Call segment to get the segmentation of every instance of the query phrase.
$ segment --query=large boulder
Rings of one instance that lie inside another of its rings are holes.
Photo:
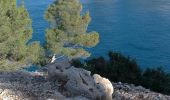
[[[63,83],[62,87],[66,89],[69,92],[75,96],[83,96],[90,99],[91,100],[112,100],[113,88],[112,84],[111,83],[108,79],[104,78],[103,78],[99,75],[95,74],[92,78],[91,73],[92,72],[83,69],[81,68],[76,68],[70,65],[69,60],[67,59],[62,59],[64,60],[59,60],[49,64],[45,66],[45,68],[48,74],[48,79],[56,81],[64,82]]]
[[[97,74],[94,74],[93,76],[95,83],[97,83],[100,90],[101,88],[102,96],[102,100],[112,100],[112,95],[114,91],[112,84],[108,79],[104,78]]]

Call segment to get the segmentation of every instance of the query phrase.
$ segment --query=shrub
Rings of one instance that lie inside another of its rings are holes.
[[[163,69],[159,67],[155,69],[152,69],[148,68],[142,72],[142,71],[134,59],[132,59],[129,57],[124,56],[120,53],[112,52],[111,51],[108,53],[109,59],[107,60],[103,57],[92,58],[84,61],[85,62],[78,60],[73,60],[72,64],[76,67],[79,67],[84,68],[91,71],[93,73],[91,74],[97,73],[105,77],[110,79],[112,81],[116,82],[120,82],[129,83],[137,85],[141,85],[154,91],[166,94],[170,94],[170,74],[166,73]]]
[[[160,67],[159,67],[155,69],[152,69],[148,68],[144,71],[143,75],[142,79],[143,78],[142,84],[144,87],[152,89],[153,91],[162,92],[160,93],[170,94],[170,75],[163,71],[164,70]]]

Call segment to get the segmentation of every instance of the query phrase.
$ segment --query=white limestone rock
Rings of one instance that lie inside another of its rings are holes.
[[[75,96],[83,96],[88,98],[92,100],[112,100],[113,88],[111,82],[107,79],[100,76],[96,74],[93,78],[91,75],[91,72],[83,69],[81,68],[76,68],[70,65],[69,61],[68,59],[64,59],[62,60],[56,61],[53,63],[49,64],[45,66],[48,74],[48,78],[51,80],[63,81],[64,83],[64,88],[69,92]]]
[[[103,100],[112,100],[112,95],[114,91],[112,84],[108,79],[104,78],[97,74],[94,74],[93,76],[95,83],[97,83],[100,89],[101,89],[102,95]]]

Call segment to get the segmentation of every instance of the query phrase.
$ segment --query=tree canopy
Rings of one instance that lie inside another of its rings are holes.
[[[98,33],[94,31],[90,32],[87,32],[87,28],[89,23],[91,19],[89,15],[89,12],[85,12],[84,14],[81,14],[82,8],[82,6],[79,0],[56,0],[55,2],[50,5],[45,13],[45,19],[50,23],[50,27],[46,29],[46,33],[45,38],[46,41],[45,46],[47,49],[51,54],[60,55],[65,55],[71,58],[87,57],[90,56],[90,53],[85,50],[86,47],[91,47],[95,46],[98,42],[99,41],[99,37]]]
[[[45,40],[46,41],[44,46],[47,55],[51,54],[54,55],[65,55],[71,58],[87,57],[91,54],[85,50],[85,48],[94,46],[98,43],[99,39],[99,37],[98,33],[94,31],[90,32],[87,32],[87,28],[90,21],[89,11],[81,15],[82,6],[81,3],[77,0],[56,0],[53,4],[49,5],[49,6],[45,13],[45,19],[49,22],[50,26],[50,27],[46,29]],[[28,13],[23,4],[18,5],[16,4],[16,0],[0,0],[0,71],[4,70],[7,71],[16,70],[21,68],[30,64],[39,63],[46,63],[44,57],[44,49],[36,41],[29,43],[28,42],[32,37],[32,23]]]
[[[31,20],[27,11],[24,6],[24,5],[17,6],[16,4],[16,0],[0,0],[0,70],[11,70],[20,68],[25,65],[32,63],[35,63],[40,60],[40,56],[42,55],[42,50],[40,47],[38,42],[34,42],[27,44],[27,42],[31,39],[32,35],[32,31]]]

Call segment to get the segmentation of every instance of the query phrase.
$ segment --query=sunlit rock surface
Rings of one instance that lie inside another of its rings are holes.
[[[70,65],[68,58],[63,60],[56,61],[53,63],[51,63],[45,66],[46,71],[48,74],[48,78],[49,80],[61,82],[63,86],[62,88],[65,89],[73,95],[75,96],[79,96],[80,95],[92,100],[112,100],[113,88],[112,84],[111,83],[108,79],[104,78],[103,78],[99,75],[95,74],[92,78],[91,73],[92,72],[83,69],[81,68],[76,68]]]
[[[46,80],[44,77],[40,76],[32,76],[32,75],[28,73],[29,74],[22,72],[16,72],[14,73],[1,73],[0,76],[0,100],[45,100],[49,99],[56,100],[80,100],[80,98],[83,100],[89,100],[84,97],[80,96],[72,96],[72,94],[63,89],[61,89],[61,86],[62,84],[58,82],[54,82]]]

